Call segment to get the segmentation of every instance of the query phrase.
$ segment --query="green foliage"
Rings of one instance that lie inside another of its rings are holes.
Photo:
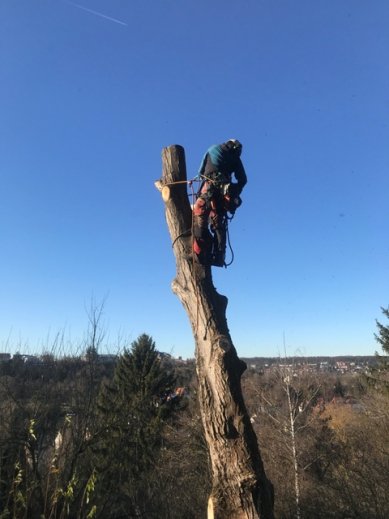
[[[382,348],[383,351],[388,355],[389,355],[389,325],[384,325],[378,321],[376,321],[377,326],[378,330],[378,334],[375,334],[375,338]],[[382,312],[385,316],[385,317],[389,319],[389,307],[387,308],[381,308]]]
[[[389,354],[389,325],[384,325],[377,320],[376,324],[379,332],[375,334],[375,339],[380,345],[383,351],[386,355],[383,356],[376,353],[378,361],[377,367],[370,370],[367,379],[370,384],[389,393],[389,363],[387,355]],[[385,317],[389,319],[389,306],[387,309],[381,308],[382,312]]]
[[[159,354],[151,337],[142,335],[120,356],[116,365],[102,363],[98,354],[87,348],[82,358],[55,358],[47,354],[41,363],[25,363],[20,355],[0,366],[0,518],[59,519],[71,518],[92,519],[130,517],[166,518],[177,517],[197,518],[203,515],[209,484],[206,451],[197,410],[193,419],[188,417],[188,398],[172,398],[176,384],[173,374],[177,365],[175,360]],[[190,385],[194,372],[193,366],[181,363],[179,367],[179,386]],[[194,389],[192,403],[196,401]]]
[[[147,509],[149,516],[155,503],[154,490],[149,487],[162,443],[162,429],[172,410],[172,406],[166,398],[174,387],[174,375],[164,370],[153,340],[144,333],[132,344],[130,352],[126,349],[118,361],[112,383],[105,384],[99,398],[98,409],[98,429],[96,433],[96,441],[92,448],[98,473],[98,495],[109,496],[109,506],[107,498],[96,505],[98,509],[104,510],[105,517],[124,517],[126,513],[135,514]]]

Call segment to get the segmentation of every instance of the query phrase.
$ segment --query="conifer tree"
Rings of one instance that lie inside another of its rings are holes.
[[[383,356],[377,353],[378,361],[378,367],[372,370],[373,379],[376,385],[386,389],[386,391],[389,391],[389,363],[388,359],[389,351],[389,325],[385,325],[376,320],[378,331],[375,335],[375,339],[380,345],[385,355]],[[387,308],[381,308],[384,315],[389,319],[389,307]]]
[[[381,346],[385,354],[389,355],[389,325],[385,326],[378,321],[377,320],[378,334],[374,334],[377,341]],[[389,319],[389,307],[387,308],[381,308],[382,311],[385,316]]]
[[[105,385],[101,393],[98,406],[100,431],[97,436],[98,441],[94,449],[98,471],[97,484],[99,488],[96,493],[103,500],[97,505],[98,517],[133,517],[146,515],[152,517],[153,498],[158,494],[153,484],[152,469],[157,458],[162,439],[162,428],[170,407],[167,396],[173,390],[174,378],[172,373],[164,370],[154,342],[150,336],[144,334],[132,343],[130,351],[126,350],[119,359],[112,383]]]

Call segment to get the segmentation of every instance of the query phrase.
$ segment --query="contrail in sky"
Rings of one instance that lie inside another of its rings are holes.
[[[70,0],[63,0],[67,3],[75,7],[90,13],[108,20],[119,24],[127,27],[127,23],[125,23],[117,19],[110,17],[99,12],[85,7],[81,5],[75,3]]]

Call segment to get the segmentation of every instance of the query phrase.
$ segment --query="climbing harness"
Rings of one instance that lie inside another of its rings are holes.
[[[157,188],[163,193],[164,188],[178,184],[187,184],[191,191],[188,195],[192,198],[192,211],[191,228],[187,229],[174,238],[172,242],[172,248],[179,239],[192,235],[192,257],[194,262],[195,256],[201,252],[195,237],[194,226],[194,208],[196,202],[201,196],[205,204],[210,204],[218,222],[216,227],[210,223],[212,232],[212,243],[208,244],[211,249],[209,254],[210,258],[209,265],[222,266],[226,268],[232,264],[234,260],[234,252],[231,243],[229,231],[229,222],[233,219],[235,211],[241,204],[241,200],[239,196],[233,193],[234,185],[229,182],[225,175],[219,172],[215,172],[211,177],[203,174],[197,176],[190,180],[175,181],[175,182],[156,183]],[[224,247],[228,245],[231,255],[231,259],[227,264],[224,259],[225,251],[214,250],[215,244],[220,244],[218,241],[220,234],[225,237],[225,242]],[[216,257],[220,251],[223,255],[223,264],[213,263],[211,259]],[[212,186],[204,193],[201,192],[206,181]],[[217,207],[214,199],[217,192],[220,196],[219,202],[222,206]],[[196,193],[193,184],[195,182],[201,183]],[[220,210],[224,213],[220,215]],[[227,216],[229,212],[232,216]]]
[[[234,215],[237,208],[241,205],[242,201],[239,195],[235,184],[231,182],[229,176],[217,171],[206,174],[200,174],[197,178],[202,181],[199,189],[196,195],[196,202],[193,207],[193,217],[196,218],[196,227],[193,237],[193,248],[202,263],[226,268],[232,264],[234,260],[234,254],[231,243],[228,226]],[[231,253],[231,261],[225,262],[225,254],[227,243]],[[207,228],[211,229],[211,237],[208,237]]]

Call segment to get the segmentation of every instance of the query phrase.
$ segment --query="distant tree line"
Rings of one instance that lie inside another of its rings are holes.
[[[117,363],[101,363],[98,359],[98,344],[93,328],[82,357],[56,358],[49,354],[43,363],[30,365],[17,356],[0,366],[0,518],[62,519],[123,518],[194,519],[206,517],[206,505],[210,482],[208,458],[197,405],[194,363],[180,364],[166,356],[160,355],[152,338],[144,333],[117,357]],[[377,358],[376,367],[367,375],[295,372],[289,364],[268,372],[246,371],[243,381],[246,403],[259,439],[266,470],[275,487],[275,514],[277,518],[383,519],[389,516],[389,385],[389,370],[385,356]],[[377,321],[377,341],[385,354],[389,354],[389,326]],[[389,310],[383,310],[385,318],[389,318]]]
[[[207,457],[193,390],[193,369],[175,369],[169,360],[162,360],[151,337],[144,334],[119,356],[116,365],[100,363],[92,346],[82,358],[64,358],[40,364],[26,364],[16,355],[11,362],[0,364],[0,518],[58,518],[199,517],[205,512],[208,483]],[[185,385],[191,398],[176,395],[177,385]],[[191,458],[197,461],[189,465]]]

